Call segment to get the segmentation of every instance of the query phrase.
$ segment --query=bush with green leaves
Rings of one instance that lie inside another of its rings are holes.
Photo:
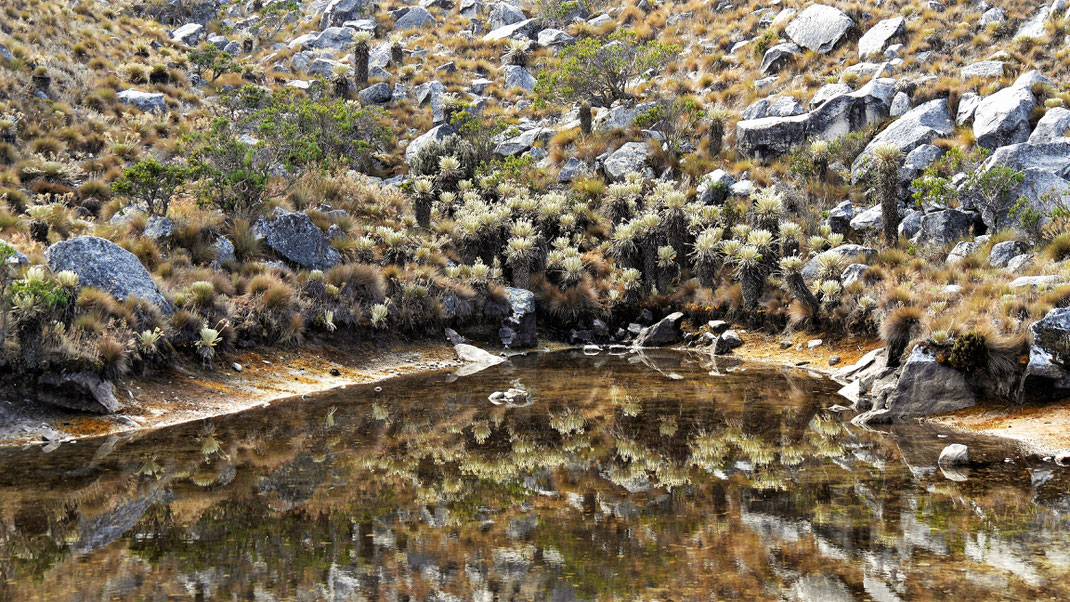
[[[210,81],[214,81],[223,74],[235,71],[237,67],[231,55],[223,51],[213,44],[205,43],[188,54],[188,58],[196,73],[202,77],[206,75]]]
[[[564,49],[557,58],[551,61],[538,77],[536,92],[543,100],[558,99],[570,102],[594,99],[602,106],[609,106],[614,101],[633,97],[626,91],[630,81],[649,70],[663,68],[679,50],[677,46],[653,40],[643,43],[635,33],[628,31],[618,31],[608,36],[585,38]]]
[[[200,192],[202,201],[220,209],[228,216],[240,219],[251,219],[259,214],[265,192],[270,179],[268,163],[258,151],[260,147],[247,144],[237,137],[230,123],[222,119],[217,119],[208,133],[191,138],[192,148],[190,154],[191,174],[201,181]]]
[[[162,164],[153,157],[141,161],[126,169],[120,177],[112,183],[112,188],[116,193],[130,197],[144,203],[151,215],[166,215],[168,210],[171,198],[177,190],[187,182],[190,174],[189,168],[178,165]]]

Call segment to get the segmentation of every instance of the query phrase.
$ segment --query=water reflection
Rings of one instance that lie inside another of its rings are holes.
[[[947,476],[934,466],[944,440],[931,429],[909,426],[891,435],[855,429],[824,409],[834,404],[829,384],[804,373],[671,353],[615,356],[563,352],[521,358],[457,380],[441,374],[407,378],[375,389],[359,386],[318,398],[140,436],[63,445],[47,455],[38,448],[0,452],[0,599],[215,597],[247,599],[721,599],[895,600],[974,595],[982,599],[1068,598],[1070,479],[1058,468],[1027,460],[990,441],[969,441],[977,465]],[[534,400],[524,408],[491,404],[487,395],[511,387],[525,388]]]

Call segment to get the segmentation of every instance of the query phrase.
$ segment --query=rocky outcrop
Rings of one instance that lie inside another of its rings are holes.
[[[135,255],[106,239],[86,235],[57,243],[48,248],[45,254],[50,268],[55,272],[68,270],[78,274],[80,285],[93,287],[106,291],[122,301],[132,295],[152,303],[169,314],[173,309],[164,297],[148,272]]]
[[[603,171],[609,180],[615,182],[622,181],[629,172],[642,173],[649,170],[647,163],[650,152],[649,146],[644,142],[628,142],[615,151],[606,158],[603,164]]]
[[[634,342],[634,347],[654,347],[671,345],[681,342],[683,335],[680,324],[684,316],[683,312],[674,312],[651,326],[642,329]]]
[[[506,318],[499,332],[503,345],[515,348],[530,348],[535,346],[537,342],[535,299],[534,293],[528,290],[508,287],[506,289],[511,310],[510,316]]]
[[[64,408],[93,413],[104,414],[115,412],[119,407],[112,383],[88,372],[76,373],[47,373],[40,376],[37,381],[37,396],[41,401]]]
[[[287,260],[305,269],[325,270],[339,263],[340,259],[339,252],[329,245],[329,241],[324,232],[303,213],[294,213],[279,210],[271,217],[264,216],[258,219],[254,227],[257,238],[262,241],[273,251]]]
[[[167,112],[168,110],[164,94],[145,92],[132,89],[128,89],[117,93],[116,98],[122,103],[134,106],[142,111],[151,112]]]
[[[942,211],[937,211],[925,214],[922,218],[920,230],[914,240],[919,243],[941,246],[949,244],[965,237],[971,233],[980,220],[978,214],[949,208]]]
[[[840,10],[830,6],[818,4],[809,6],[795,17],[787,26],[783,32],[798,46],[820,53],[826,53],[831,51],[854,25],[854,21]]]
[[[873,408],[853,419],[856,423],[885,422],[900,419],[947,412],[973,406],[976,402],[976,396],[963,374],[939,362],[933,352],[925,346],[916,346],[906,361],[896,374],[881,374],[869,392],[874,395]]]
[[[866,32],[858,41],[858,57],[864,59],[872,55],[881,53],[891,40],[902,38],[905,33],[905,18],[900,16],[886,19],[880,21]]]
[[[855,160],[852,166],[852,181],[856,182],[869,167],[875,149],[884,144],[890,144],[898,147],[905,156],[919,146],[931,143],[935,138],[949,135],[954,130],[946,99],[935,99],[913,108],[878,134]]]
[[[1070,308],[1064,307],[1053,309],[1042,319],[1034,323],[1031,328],[1035,346],[1041,349],[1051,357],[1052,361],[1067,368],[1070,368]]]
[[[450,124],[443,124],[433,128],[427,132],[410,142],[406,148],[405,153],[406,161],[411,162],[419,151],[430,142],[441,140],[458,133]]]
[[[324,29],[333,26],[340,26],[349,21],[356,20],[363,16],[374,14],[377,8],[376,3],[372,0],[331,0],[327,5],[321,16],[320,28]]]
[[[1027,141],[1031,144],[1049,143],[1064,137],[1070,129],[1070,109],[1062,107],[1053,107],[1048,109],[1037,123]]]
[[[768,117],[760,119],[739,121],[736,126],[737,148],[741,154],[763,160],[769,160],[789,152],[793,148],[806,140],[809,114],[789,117]]]
[[[871,257],[877,254],[877,249],[856,244],[844,244],[825,252],[836,254],[846,260],[857,258],[863,260],[867,260]],[[811,279],[816,276],[819,264],[817,256],[815,256],[804,266],[801,272],[804,278]]]
[[[1030,135],[1030,114],[1036,106],[1036,98],[1028,88],[1015,85],[1000,90],[981,100],[974,115],[973,131],[978,145],[985,148],[992,149],[1027,141]]]
[[[421,6],[416,6],[411,9],[400,18],[395,21],[394,28],[395,31],[404,31],[414,29],[425,29],[436,25],[436,21],[430,12],[425,8]]]
[[[879,123],[888,117],[891,103],[895,90],[895,81],[888,79],[878,79],[870,82],[857,91],[831,98],[809,114],[806,133],[808,138],[818,139],[830,141],[873,124]]]

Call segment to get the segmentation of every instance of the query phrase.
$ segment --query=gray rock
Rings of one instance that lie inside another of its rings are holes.
[[[658,322],[641,330],[634,342],[635,347],[654,347],[671,345],[681,342],[683,335],[680,324],[684,316],[683,312],[673,312]]]
[[[577,178],[586,177],[590,177],[595,174],[588,165],[575,157],[570,157],[562,167],[558,175],[558,181],[561,183],[567,183],[572,181]]]
[[[1007,285],[1014,289],[1025,288],[1050,287],[1061,283],[1065,280],[1059,275],[1041,275],[1037,276],[1023,276],[1016,279]]]
[[[980,246],[978,243],[970,241],[959,241],[946,258],[946,263],[953,265],[957,265],[966,259],[970,255],[977,251]]]
[[[642,173],[650,169],[647,164],[650,152],[649,146],[643,142],[628,142],[612,153],[603,163],[603,170],[607,178],[613,182],[622,181],[627,174],[633,172]]]
[[[171,38],[173,42],[191,46],[196,44],[204,37],[205,29],[203,25],[196,23],[188,23],[176,29],[171,34]]]
[[[847,200],[842,202],[830,211],[826,223],[831,228],[834,233],[847,234],[851,228],[850,223],[854,215],[854,207],[850,200]]]
[[[1006,22],[1006,15],[1002,8],[995,7],[989,9],[983,13],[978,22],[981,27],[986,28],[991,25],[998,25]]]
[[[519,155],[530,149],[538,141],[547,141],[552,134],[552,131],[544,128],[536,127],[523,132],[517,136],[506,140],[496,145],[494,153],[504,157]]]
[[[1044,318],[1034,323],[1031,328],[1035,346],[1050,356],[1051,361],[1065,368],[1070,368],[1070,308],[1064,307],[1050,310]]]
[[[1050,4],[1045,0],[1040,8],[1025,22],[1020,27],[1015,35],[1015,40],[1026,39],[1031,39],[1038,40],[1047,39],[1048,35],[1046,29],[1046,24],[1056,11],[1064,9],[1065,3],[1061,0],[1054,0]]]
[[[1042,348],[1033,344],[1030,349],[1029,358],[1022,384],[1021,397],[1022,401],[1041,401],[1063,399],[1070,395],[1070,369],[1053,362],[1050,354]]]
[[[1032,168],[1048,171],[1062,178],[1070,177],[1070,138],[1058,137],[1048,142],[1016,144],[1004,146],[994,151],[980,168],[985,171],[994,165],[1003,165],[1013,169],[1023,171]]]
[[[529,93],[533,92],[536,84],[536,80],[525,67],[513,65],[507,65],[504,69],[504,79],[506,89],[520,88]]]
[[[884,144],[892,144],[899,148],[905,156],[919,146],[931,143],[935,138],[948,135],[953,131],[953,126],[945,99],[936,99],[917,106],[895,121],[874,138],[852,164],[852,181],[856,182],[868,167],[873,155],[873,150]]]
[[[976,111],[981,102],[981,96],[974,92],[965,92],[959,100],[956,116],[956,123],[959,125],[966,125],[973,122]]]
[[[967,80],[973,78],[996,79],[1003,77],[1005,70],[1005,63],[1001,61],[989,60],[969,64],[961,70],[960,75],[963,80]]]
[[[334,69],[343,63],[327,58],[318,57],[310,62],[305,69],[308,74],[328,78],[333,77]]]
[[[462,0],[461,2],[459,11],[461,16],[470,19],[475,19],[483,12],[484,6],[481,0]]]
[[[945,447],[938,456],[938,465],[952,467],[957,466],[961,466],[969,464],[970,458],[967,445],[957,444],[952,444]]]
[[[952,208],[928,213],[923,216],[921,222],[921,227],[915,239],[917,243],[943,246],[959,240],[970,234],[975,225],[979,221],[977,214]]]
[[[494,29],[482,37],[483,43],[493,42],[507,39],[528,40],[532,39],[537,35],[539,28],[537,20],[533,19],[526,19],[526,20]]]
[[[108,414],[120,409],[112,383],[88,372],[76,373],[45,373],[37,379],[37,395],[40,400],[64,408],[101,414]]]
[[[537,40],[539,46],[547,48],[552,48],[570,45],[575,41],[574,37],[559,29],[548,28],[539,32]]]
[[[894,97],[890,109],[890,116],[895,117],[899,117],[907,113],[911,109],[912,105],[910,98],[905,92],[898,92]]]
[[[761,160],[769,160],[786,153],[806,140],[809,114],[790,117],[768,117],[759,119],[739,121],[736,126],[737,148],[741,154]]]
[[[863,211],[853,218],[850,222],[850,228],[858,232],[871,231],[875,231],[881,228],[883,221],[882,207],[878,204]]]
[[[530,290],[506,287],[507,294],[511,309],[511,314],[502,324],[515,334],[509,342],[503,340],[503,344],[516,348],[527,348],[534,347],[537,342],[535,295]]]
[[[842,285],[846,288],[862,280],[869,268],[866,264],[854,263],[845,268],[841,276]]]
[[[854,25],[854,21],[840,10],[827,5],[813,4],[806,8],[791,21],[784,30],[791,40],[801,47],[821,53],[826,53],[831,51]]]
[[[801,48],[797,45],[793,43],[782,43],[773,46],[766,51],[760,65],[760,70],[763,74],[768,75],[778,72],[785,67],[791,64],[801,52]]]
[[[430,142],[444,139],[452,135],[456,135],[457,131],[449,124],[443,124],[433,128],[409,143],[405,151],[405,157],[407,162],[411,162],[418,152]]]
[[[306,48],[325,49],[340,51],[348,50],[352,45],[356,30],[349,27],[328,27],[314,37],[305,40],[301,45]]]
[[[976,397],[963,375],[957,371],[939,363],[931,350],[919,345],[913,350],[903,366],[897,384],[886,400],[886,408],[892,418],[903,418],[948,412],[973,406],[976,402]]]
[[[1038,122],[1028,140],[1030,144],[1048,143],[1053,142],[1058,138],[1064,138],[1070,128],[1070,110],[1063,107],[1054,107],[1048,109]]]
[[[216,253],[216,260],[221,263],[236,260],[235,248],[232,242],[225,237],[220,236],[213,244],[212,246]]]
[[[735,330],[728,330],[723,333],[718,335],[714,343],[714,354],[719,355],[729,354],[735,349],[742,346],[743,342],[738,334]]]
[[[884,120],[889,116],[890,105],[894,92],[894,80],[886,79],[876,79],[868,83],[857,91],[831,98],[809,113],[806,132],[808,138],[831,141],[847,134]]]
[[[122,301],[133,295],[154,304],[167,313],[172,313],[172,307],[164,297],[146,269],[133,254],[112,242],[99,237],[83,236],[56,243],[47,249],[45,255],[48,263],[53,272],[69,270],[77,274],[81,285],[95,287],[111,294]]]
[[[1024,142],[1029,138],[1030,132],[1029,116],[1036,105],[1036,98],[1028,88],[1012,86],[1000,90],[982,99],[974,115],[973,131],[978,145],[990,149]]]
[[[1024,198],[1031,209],[1039,213],[1042,217],[1042,223],[1047,223],[1052,212],[1060,202],[1063,206],[1070,204],[1070,181],[1049,171],[1035,168],[1028,168],[1023,171],[1023,180],[1012,190],[1010,198],[1017,199]],[[1011,217],[1009,208],[1000,215],[1000,227],[1012,224],[1020,226],[1020,222],[1008,221]],[[986,210],[983,217],[986,224],[995,228],[995,216]]]
[[[503,2],[499,2],[494,5],[490,12],[488,22],[490,29],[493,30],[524,21],[526,17],[522,10],[510,4]]]
[[[128,89],[122,91],[117,94],[117,98],[121,103],[132,105],[143,111],[150,112],[154,111],[167,113],[168,109],[164,95],[161,93],[154,93],[144,92],[132,89]]]
[[[1009,261],[1005,269],[1009,272],[1014,273],[1018,272],[1033,264],[1034,255],[1030,253],[1024,253],[1013,258]]]
[[[506,361],[505,358],[491,354],[477,347],[463,343],[453,345],[455,352],[464,365],[454,373],[458,376],[467,376],[493,366],[498,365]]]
[[[1013,240],[999,243],[992,246],[989,256],[989,262],[993,267],[1004,268],[1008,266],[1012,259],[1025,253],[1029,248],[1027,244],[1021,241]]]
[[[823,86],[818,90],[811,99],[810,104],[811,109],[816,108],[830,99],[838,96],[851,93],[853,91],[851,87],[845,84],[839,83],[830,83]]]
[[[254,232],[257,238],[263,240],[266,245],[276,253],[291,262],[303,268],[325,270],[339,263],[340,257],[337,251],[329,245],[329,241],[324,232],[303,213],[294,213],[278,210],[274,216],[264,216],[258,219],[254,227]]]
[[[944,149],[934,145],[928,144],[924,144],[911,151],[905,158],[902,166],[899,171],[898,180],[901,183],[908,184],[921,175],[929,167],[944,155]]]
[[[153,215],[148,218],[143,233],[144,236],[154,241],[159,241],[168,239],[172,236],[175,226],[174,222],[170,219],[163,216]]]
[[[327,5],[321,16],[320,28],[325,29],[332,26],[340,26],[349,21],[373,14],[376,10],[376,3],[372,0],[331,0]]]
[[[389,102],[392,98],[392,90],[390,84],[382,82],[371,85],[358,92],[358,96],[363,104],[384,104]]]
[[[881,53],[892,39],[901,39],[905,33],[905,17],[895,17],[882,20],[872,27],[859,39],[858,48],[859,57],[865,59],[871,55]]]
[[[423,29],[435,26],[436,22],[430,11],[420,6],[415,6],[403,16],[395,21],[394,31],[402,31],[414,29]]]
[[[601,132],[630,128],[638,117],[648,112],[656,106],[656,103],[649,102],[647,103],[642,103],[632,106],[618,105],[600,113],[595,120],[595,129]]]
[[[697,198],[700,203],[708,205],[723,202],[732,186],[736,183],[734,178],[722,169],[717,169],[712,172],[706,174],[701,178],[697,191]]]
[[[924,214],[918,210],[909,210],[902,217],[898,229],[899,235],[909,240],[913,238],[921,228],[922,218]]]

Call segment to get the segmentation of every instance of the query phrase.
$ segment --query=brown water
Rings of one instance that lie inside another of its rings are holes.
[[[353,387],[324,396],[136,436],[67,444],[47,453],[38,447],[0,452],[0,599],[381,599],[385,600],[760,599],[857,600],[936,599],[1070,599],[1070,474],[990,441],[968,441],[976,466],[953,473],[934,468],[941,447],[960,438],[917,426],[890,434],[858,430],[825,409],[835,403],[831,384],[798,370],[712,362],[710,357],[669,352],[620,357],[565,352],[514,358],[511,363],[455,380],[443,373],[408,377],[373,387]],[[519,384],[534,396],[528,407],[495,406],[487,395]]]

